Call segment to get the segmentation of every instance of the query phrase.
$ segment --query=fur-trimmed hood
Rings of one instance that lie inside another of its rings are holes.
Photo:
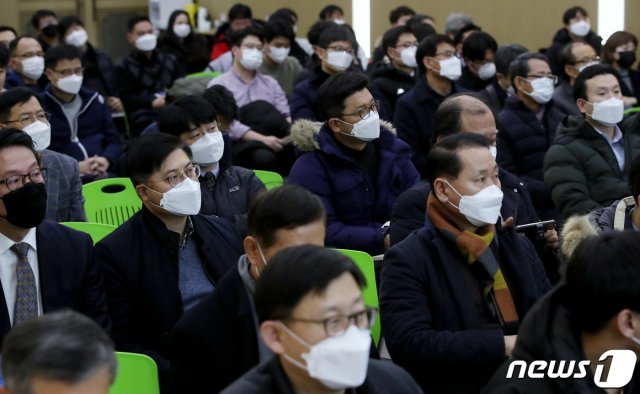
[[[290,131],[292,140],[295,147],[302,152],[308,152],[320,149],[317,138],[317,135],[324,123],[305,119],[300,119],[293,123]],[[391,123],[380,119],[380,125],[384,128],[390,131],[395,135],[396,131]]]

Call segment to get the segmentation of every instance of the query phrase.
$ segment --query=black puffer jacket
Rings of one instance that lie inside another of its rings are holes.
[[[399,97],[413,88],[416,82],[416,72],[412,75],[406,73],[399,70],[391,64],[384,64],[380,63],[374,67],[370,75],[370,79],[373,85],[380,95],[380,98],[384,101],[389,119],[393,119],[396,103]]]

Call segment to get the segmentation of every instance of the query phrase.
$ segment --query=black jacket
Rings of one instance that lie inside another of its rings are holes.
[[[456,82],[456,84],[461,91],[470,91],[479,92],[481,91],[491,84],[495,77],[485,80],[483,80],[476,75],[471,72],[467,66],[463,66],[462,69],[462,73],[460,78]]]
[[[572,40],[568,30],[563,27],[557,31],[553,38],[552,43],[545,53],[549,61],[549,65],[554,75],[563,75],[563,70],[561,69],[559,57],[561,49]],[[600,54],[601,52],[603,38],[592,31],[589,32],[583,39],[595,50],[596,54]]]
[[[496,78],[494,78],[491,83],[478,93],[486,98],[489,102],[494,112],[497,113],[502,109],[508,96],[507,92],[500,86]]]
[[[181,65],[186,74],[196,73],[205,70],[210,60],[210,49],[205,36],[192,32],[182,41],[174,34],[168,34],[167,30],[160,37],[158,41],[158,49],[163,52],[173,55]],[[172,29],[169,25],[168,29]]]
[[[388,119],[393,119],[397,100],[405,93],[412,89],[416,82],[416,73],[411,75],[399,70],[391,64],[378,63],[373,69],[370,75],[370,79],[372,84],[378,92],[387,112]]]
[[[115,66],[109,54],[103,50],[93,47],[90,43],[86,43],[86,49],[82,54],[82,63],[85,69],[83,76],[83,87],[96,91],[105,97],[114,96],[118,96],[117,91],[115,77]]]

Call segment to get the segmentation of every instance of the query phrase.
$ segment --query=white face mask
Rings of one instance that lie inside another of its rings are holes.
[[[289,55],[290,49],[291,48],[284,48],[270,47],[268,54],[269,58],[274,61],[274,62],[279,64],[283,62],[287,57]]]
[[[580,37],[584,37],[585,36],[589,33],[590,29],[590,24],[586,20],[583,20],[573,23],[569,26],[569,31],[573,34]]]
[[[38,80],[42,75],[44,71],[44,58],[41,56],[32,56],[34,57],[25,58],[21,61],[22,65],[22,74],[26,77],[33,80]]]
[[[351,53],[342,51],[332,51],[327,53],[327,63],[333,68],[338,71],[342,71],[347,70],[353,61],[353,56]]]
[[[157,39],[156,35],[152,34],[145,34],[137,39],[135,42],[135,45],[138,50],[147,52],[155,49],[157,44]]]
[[[500,215],[503,197],[503,192],[495,185],[491,185],[471,196],[461,195],[449,182],[445,181],[461,198],[459,202],[459,208],[449,201],[450,204],[459,210],[461,214],[465,216],[469,222],[475,226],[479,227],[496,223]]]
[[[354,124],[353,124],[337,119],[345,124],[349,124],[353,126],[351,134],[342,132],[340,133],[347,135],[357,138],[362,141],[368,142],[374,140],[378,138],[380,134],[380,125],[379,116],[378,112],[371,111],[367,118],[361,120]]]
[[[207,133],[201,138],[190,146],[193,156],[193,161],[203,167],[208,167],[218,162],[221,158],[224,152],[224,140],[221,132],[215,132],[213,133]]]
[[[496,160],[497,154],[497,147],[493,145],[490,145],[489,148],[491,154],[494,160]]]
[[[478,70],[478,77],[482,80],[486,80],[490,79],[494,77],[496,73],[496,68],[495,63],[491,62],[490,63],[486,63],[481,66]]]
[[[68,44],[73,45],[77,47],[81,47],[85,45],[88,40],[88,36],[87,32],[83,29],[79,29],[72,32],[66,37],[65,42]]]
[[[612,126],[618,123],[623,119],[624,113],[624,101],[619,99],[612,97],[604,101],[593,103],[593,112],[590,117],[606,126]]]
[[[242,48],[241,52],[242,52],[240,60],[239,60],[242,66],[249,70],[253,71],[258,69],[262,64],[263,60],[263,56],[262,52],[256,48]]]
[[[60,78],[57,82],[57,87],[61,90],[67,93],[74,94],[78,93],[82,86],[83,80],[83,76],[79,76],[74,74],[66,77]]]
[[[160,193],[146,186],[149,190],[162,195],[159,207],[170,213],[180,216],[186,216],[195,215],[199,213],[201,205],[200,183],[189,178],[185,178],[185,180],[175,187],[164,193]]]
[[[461,67],[461,62],[459,58],[455,56],[453,56],[448,59],[439,61],[440,69],[440,75],[453,81],[458,80],[462,72]]]
[[[333,22],[338,25],[342,25],[345,24],[345,20],[343,19],[334,19]]]
[[[174,24],[173,27],[173,31],[175,35],[181,38],[185,38],[186,37],[190,34],[191,30],[191,26],[188,24],[183,24],[185,23],[181,24]]]
[[[319,381],[327,387],[333,390],[340,390],[359,386],[363,384],[366,378],[368,366],[371,341],[370,330],[362,329],[352,325],[342,335],[327,338],[311,346],[282,323],[279,324],[294,339],[302,345],[309,348],[309,352],[300,356],[305,360],[306,366],[285,353],[284,358],[296,366],[308,372],[309,376]]]
[[[50,145],[51,135],[51,129],[49,124],[39,121],[37,121],[22,129],[32,138],[34,143],[34,147],[37,151],[41,151],[45,149]]]
[[[552,79],[544,77],[535,79],[533,81],[529,81],[533,90],[531,93],[523,92],[529,96],[535,101],[539,104],[543,105],[549,102],[553,96],[554,90],[554,84]]]
[[[414,46],[403,49],[401,53],[401,61],[408,67],[414,68],[417,67],[416,55],[417,47]]]

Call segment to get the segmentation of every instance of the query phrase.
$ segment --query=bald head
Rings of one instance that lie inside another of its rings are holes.
[[[495,118],[492,110],[485,100],[480,96],[474,93],[461,93],[449,97],[442,102],[435,115],[435,126],[434,143],[442,138],[449,135],[461,132],[468,132],[483,135],[495,146],[497,133]]]

